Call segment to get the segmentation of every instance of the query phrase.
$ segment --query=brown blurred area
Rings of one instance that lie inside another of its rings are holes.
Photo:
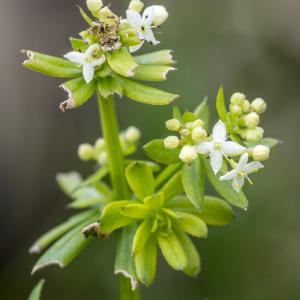
[[[239,217],[232,225],[222,228],[211,228],[208,240],[198,243],[203,262],[203,271],[198,279],[191,279],[172,271],[163,263],[159,269],[159,275],[153,287],[144,291],[145,299],[200,300],[254,300],[300,299],[299,273],[300,265],[299,251],[300,247],[299,153],[300,73],[300,31],[299,22],[300,2],[293,0],[254,0],[250,1],[232,0],[199,0],[181,1],[162,0],[158,1],[144,1],[148,4],[160,3],[166,6],[171,14],[159,37],[162,43],[159,47],[174,49],[178,69],[163,86],[167,89],[183,95],[178,103],[182,109],[192,109],[207,94],[213,110],[216,92],[220,84],[224,85],[227,97],[236,91],[244,92],[250,100],[260,96],[268,102],[269,107],[263,118],[263,126],[266,130],[266,135],[276,137],[285,142],[272,152],[272,156],[265,169],[256,176],[254,187],[247,189],[251,205],[247,213],[239,212]],[[0,188],[0,299],[7,300],[25,299],[40,276],[47,278],[44,299],[80,300],[117,299],[113,267],[114,241],[96,243],[68,268],[62,271],[54,268],[30,278],[30,269],[36,258],[28,256],[27,250],[32,242],[43,232],[62,221],[71,213],[65,206],[67,201],[57,188],[55,181],[55,172],[75,170],[87,175],[92,165],[81,163],[76,157],[77,144],[84,142],[92,142],[101,134],[95,101],[91,101],[80,109],[63,114],[58,109],[58,104],[67,96],[57,87],[62,81],[30,72],[22,67],[21,49],[29,49],[60,56],[69,51],[68,37],[75,35],[85,27],[75,4],[85,5],[83,1],[0,0],[0,90],[1,94],[0,123]],[[150,107],[127,100],[117,102],[121,127],[136,125],[143,130],[143,144],[150,139],[163,136],[165,132],[163,123],[171,114],[171,107]],[[112,8],[121,14],[127,8],[127,1],[111,0]]]

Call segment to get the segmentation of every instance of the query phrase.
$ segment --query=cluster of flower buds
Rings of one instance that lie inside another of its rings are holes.
[[[174,118],[166,121],[166,128],[170,131],[177,132],[179,135],[179,137],[174,135],[168,136],[164,141],[164,145],[166,149],[175,149],[179,147],[182,147],[180,152],[179,157],[182,161],[186,163],[190,163],[198,157],[195,145],[196,145],[207,138],[207,133],[204,127],[204,121],[200,119],[195,118],[195,120],[186,122]]]
[[[245,95],[241,93],[236,93],[231,96],[230,102],[230,110],[228,114],[229,123],[232,129],[232,131],[238,134],[245,140],[251,142],[255,142],[263,138],[264,132],[263,128],[259,127],[260,119],[260,114],[264,113],[267,107],[265,101],[260,98],[254,99],[251,103],[247,100]]]
[[[78,155],[80,159],[84,161],[88,161],[92,160],[97,161],[98,164],[102,166],[107,165],[108,161],[108,155],[106,147],[106,141],[102,138],[100,138],[92,145],[88,143],[81,144],[78,149]],[[122,150],[124,156],[128,156],[135,152],[137,144],[141,136],[141,133],[139,129],[131,125],[126,131],[120,133],[119,137]]]

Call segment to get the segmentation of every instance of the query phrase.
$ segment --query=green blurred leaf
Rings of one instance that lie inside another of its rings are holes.
[[[162,187],[161,192],[163,192],[165,197],[165,202],[169,201],[170,200],[174,197],[184,192],[184,189],[182,183],[182,178],[181,171],[180,171],[174,175],[166,184]]]
[[[30,294],[28,298],[28,300],[40,300],[41,298],[41,294],[43,287],[45,283],[45,280],[43,279],[39,281],[39,282],[34,288]]]
[[[173,108],[173,118],[177,119],[182,122],[183,120],[182,121],[182,116],[179,108],[176,104]]]
[[[106,76],[108,77],[99,78],[98,81],[98,88],[101,95],[103,97],[106,99],[110,96],[112,96],[115,94],[119,95],[121,98],[123,95],[123,89],[119,82],[113,77],[111,76]]]
[[[171,50],[160,50],[162,51],[158,51],[141,55],[137,56],[134,57],[136,61],[140,64],[147,65],[163,65],[170,66],[175,64],[175,62],[173,59]]]
[[[142,251],[145,245],[149,239],[151,235],[151,231],[153,224],[153,219],[152,221],[149,217],[148,219],[144,220],[139,226],[135,234],[133,242],[132,250],[132,254],[135,255]]]
[[[158,175],[155,179],[155,189],[157,190],[160,188],[178,172],[182,167],[182,162],[180,162],[178,163],[169,165],[161,172]]]
[[[147,165],[151,168],[152,172],[156,172],[160,171],[161,168],[160,165],[154,162],[145,160],[134,160],[126,159],[125,162],[126,165],[129,165],[136,162],[138,163],[142,163]]]
[[[87,48],[88,50],[88,45],[84,40],[76,38],[71,37],[69,40],[72,48],[74,51],[81,52],[86,52]]]
[[[267,147],[272,148],[278,145],[280,142],[279,140],[272,138],[264,138],[256,142],[248,142],[246,141],[244,142],[247,147],[254,147],[258,145],[262,145]]]
[[[56,176],[56,180],[59,186],[62,190],[67,196],[70,196],[75,189],[81,184],[82,180],[82,179],[81,175],[77,172],[71,172],[67,173],[58,173]]]
[[[204,121],[204,128],[207,130],[209,127],[210,111],[207,102],[207,98],[205,98],[199,105],[194,112],[194,113],[196,116],[198,118]]]
[[[88,25],[92,25],[93,21],[85,12],[79,5],[77,6],[83,19],[85,20]]]
[[[224,92],[223,87],[220,87],[217,97],[216,104],[217,111],[220,118],[225,124],[227,120],[227,111],[224,98]]]
[[[176,70],[175,68],[167,66],[149,65],[139,65],[133,77],[135,79],[145,81],[163,81],[167,79],[167,74],[171,71]]]
[[[121,207],[121,211],[122,215],[123,215],[130,218],[139,220],[140,219],[144,219],[149,216],[150,212],[151,212],[150,208],[143,204],[137,203],[133,203],[135,204],[130,204],[123,207]]]
[[[183,119],[184,123],[193,122],[197,120],[197,118],[194,113],[190,112],[188,112],[188,111],[183,114]]]

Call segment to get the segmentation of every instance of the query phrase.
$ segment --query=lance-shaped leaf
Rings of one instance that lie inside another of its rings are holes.
[[[162,253],[168,264],[174,269],[180,271],[184,270],[187,264],[187,258],[184,251],[182,246],[176,235],[174,233],[170,233],[168,236],[164,236],[158,235],[157,240]]]
[[[32,270],[32,274],[36,273],[37,271],[42,269],[51,265],[56,265],[62,268],[66,266],[71,262],[90,244],[93,239],[84,237],[81,231],[87,225],[94,222],[97,217],[97,213],[79,225],[65,235],[56,242],[45,252],[37,262]]]
[[[134,57],[136,61],[140,64],[147,65],[163,65],[170,66],[175,64],[176,63],[173,59],[172,52],[171,50],[160,50],[162,51],[157,51],[150,53],[137,56]]]
[[[184,123],[193,122],[197,120],[197,118],[195,114],[191,112],[187,111],[183,114],[183,121]]]
[[[100,93],[102,97],[106,99],[110,96],[112,96],[115,94],[119,95],[121,98],[123,95],[123,89],[118,80],[111,76],[106,76],[108,77],[99,78],[98,81],[98,88]]]
[[[136,225],[128,226],[120,231],[118,237],[117,251],[116,255],[115,268],[115,275],[120,274],[130,279],[132,288],[134,291],[138,286],[138,280],[137,280],[135,267],[134,258],[132,255],[132,246],[134,235],[136,231]]]
[[[168,66],[147,65],[139,65],[133,77],[134,79],[146,81],[163,81],[167,79],[167,76],[170,71],[176,70],[175,68]]]
[[[71,37],[69,40],[71,45],[72,49],[77,52],[86,52],[86,49],[87,51],[89,45],[83,40],[81,39]]]
[[[227,201],[233,205],[243,209],[246,209],[248,206],[248,201],[245,195],[242,191],[238,193],[234,191],[232,187],[232,183],[229,181],[220,181],[219,176],[215,175],[208,160],[203,160],[204,162],[205,167],[207,176],[209,180],[218,193]],[[223,164],[220,174],[224,174],[228,171],[227,170],[226,164]]]
[[[126,170],[125,174],[130,187],[137,197],[141,200],[148,196],[154,194],[154,180],[153,173],[150,166],[144,163],[136,162],[127,167]]]
[[[278,145],[280,142],[279,140],[272,138],[264,138],[256,142],[244,142],[246,146],[251,148],[256,146],[258,145],[262,145],[267,147],[272,148]]]
[[[182,176],[181,171],[179,171],[162,187],[161,192],[164,193],[165,201],[166,202],[170,200],[174,197],[184,192],[184,189],[182,183]]]
[[[93,21],[85,12],[79,5],[77,6],[82,17],[87,23],[88,25],[92,25]]]
[[[180,152],[180,148],[174,149],[166,149],[164,145],[164,140],[162,139],[155,139],[146,144],[143,148],[145,152],[150,158],[159,163],[164,164],[171,164],[175,163],[180,162],[179,156]]]
[[[180,96],[170,93],[166,92],[156,88],[150,87],[126,78],[118,76],[118,79],[124,90],[124,95],[133,100],[143,103],[153,105],[165,105],[169,104]]]
[[[27,68],[34,71],[41,73],[45,75],[56,77],[63,77],[68,78],[77,77],[82,74],[82,70],[71,62],[65,59],[48,55],[43,54],[36,52],[28,50],[21,51],[27,54],[28,59],[24,61],[23,65]]]
[[[164,194],[162,193],[157,193],[155,194],[145,198],[144,201],[145,206],[146,206],[152,209],[152,210],[155,209],[162,207],[162,206],[164,203]]]
[[[67,196],[70,196],[77,187],[81,184],[82,180],[82,179],[81,175],[77,172],[71,172],[67,173],[58,173],[56,176],[56,180],[59,186],[62,190]]]
[[[182,122],[183,121],[182,119],[182,115],[178,106],[176,104],[173,108],[173,118],[177,119]]]
[[[182,163],[180,162],[178,163],[169,165],[161,172],[158,175],[155,179],[155,187],[157,191],[160,188],[182,168]]]
[[[207,102],[207,98],[205,98],[196,109],[194,112],[194,113],[196,116],[198,118],[204,121],[204,128],[207,130],[209,126],[210,112]]]
[[[133,242],[132,250],[132,254],[135,255],[142,251],[145,245],[151,236],[151,230],[153,225],[153,221],[151,218],[147,218],[149,219],[144,220],[138,228],[135,234]]]
[[[64,83],[60,86],[68,93],[68,99],[60,104],[60,108],[63,112],[67,109],[71,109],[79,107],[85,103],[91,98],[94,93],[96,89],[96,81],[94,80],[88,84],[85,81],[82,77],[74,79],[73,79]]]
[[[45,249],[63,235],[78,225],[82,223],[86,220],[92,218],[90,217],[95,216],[95,210],[90,210],[75,215],[70,218],[70,219],[58,226],[57,226],[45,234],[36,241],[30,249],[29,252],[33,254],[38,254],[45,250]]]
[[[182,183],[186,194],[190,201],[192,202],[196,209],[201,209],[205,191],[205,172],[202,160],[199,156],[198,159],[194,160],[190,165],[186,164],[183,165],[182,176]]]
[[[43,279],[39,281],[39,282],[34,288],[30,294],[28,298],[28,300],[39,300],[41,299],[41,295],[43,287],[45,283],[45,280]]]
[[[142,163],[144,163],[148,165],[154,173],[157,172],[159,172],[161,169],[160,165],[152,161],[142,160],[134,160],[126,159],[125,161],[125,165],[129,165],[135,162]]]
[[[183,212],[177,212],[176,214],[178,218],[179,219],[173,219],[173,222],[176,228],[185,232],[195,237],[200,238],[206,238],[207,236],[207,227],[203,220],[202,221],[199,217],[192,214],[187,213]]]
[[[216,106],[218,114],[221,120],[225,123],[226,123],[227,119],[227,111],[224,98],[224,92],[223,87],[219,87],[221,88],[219,89],[216,101]]]
[[[126,216],[133,219],[137,219],[138,220],[147,218],[150,214],[151,213],[151,209],[147,206],[143,204],[137,203],[133,203],[135,204],[130,204],[126,206],[121,207],[121,211],[122,215]]]
[[[125,77],[132,77],[135,73],[135,72],[138,67],[138,65],[134,58],[131,56],[127,49],[123,47],[123,48],[120,49],[107,54],[107,60],[111,68],[117,73]]]
[[[135,263],[137,276],[138,278],[144,285],[149,286],[153,283],[154,280],[156,275],[157,263],[157,243],[155,237],[153,237],[149,239],[145,245],[142,250],[135,255]]]
[[[178,231],[177,230],[176,235],[184,251],[187,258],[187,263],[183,271],[187,275],[192,277],[196,277],[199,273],[201,269],[201,262],[199,254],[194,244],[191,240],[184,232]]]

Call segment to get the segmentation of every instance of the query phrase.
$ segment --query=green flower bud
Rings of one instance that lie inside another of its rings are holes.
[[[238,116],[240,116],[242,113],[242,109],[240,105],[235,104],[231,104],[230,107],[230,112],[235,115]]]
[[[85,143],[87,144],[81,144],[78,149],[78,155],[81,160],[86,161],[93,159],[94,153],[95,153],[94,149],[92,145]]]
[[[247,128],[254,128],[258,126],[259,122],[259,116],[256,112],[252,112],[244,116],[242,120],[244,124]]]
[[[256,113],[261,114],[266,111],[267,106],[266,102],[262,99],[260,98],[255,99],[251,104],[251,107]]]
[[[250,102],[247,100],[245,100],[242,105],[242,107],[241,105],[243,113],[248,113],[250,109]]]
[[[252,152],[253,159],[257,161],[263,161],[269,159],[270,154],[270,150],[269,147],[263,146],[264,145],[259,145],[255,147],[254,148]]]
[[[264,132],[263,128],[259,127],[258,127],[254,129],[250,129],[242,130],[241,132],[241,136],[246,140],[251,142],[255,142],[260,140],[263,136]]]
[[[167,19],[169,15],[165,7],[161,5],[153,5],[152,7],[154,15],[153,22],[151,23],[155,26],[159,26],[163,24]]]
[[[190,145],[185,145],[182,149],[179,155],[180,160],[181,160],[186,163],[192,163],[196,158],[197,160],[198,154],[195,147]]]
[[[171,136],[167,137],[164,141],[164,145],[166,149],[176,149],[179,145],[179,140],[177,136]]]
[[[203,127],[204,125],[204,121],[200,119],[197,119],[197,120],[193,122],[193,128],[199,127]]]
[[[126,130],[126,131],[124,135],[125,140],[131,143],[135,143],[136,142],[140,139],[141,135],[141,133],[139,129],[133,126],[132,126],[130,127]]]
[[[231,104],[242,105],[245,100],[246,100],[246,96],[244,94],[240,93],[234,93],[231,98],[230,101]]]
[[[99,12],[103,5],[103,4],[102,0],[87,0],[86,3],[87,6],[91,13],[94,13],[92,14]]]
[[[103,151],[105,149],[106,143],[105,145],[105,140],[102,138],[100,138],[96,140],[95,145],[95,149],[98,151]]]
[[[129,9],[135,10],[136,11],[140,13],[142,10],[144,6],[143,2],[139,0],[132,0],[129,5]]]
[[[190,129],[192,129],[194,126],[193,122],[189,122],[185,124],[185,128]]]
[[[190,130],[185,128],[186,129],[182,129],[180,132],[180,134],[184,137],[188,137],[190,134],[191,133]]]
[[[192,130],[192,140],[195,142],[199,142],[204,139],[207,135],[206,131],[201,127],[197,127]]]
[[[178,131],[180,129],[181,125],[180,121],[176,119],[171,119],[167,121],[166,124],[166,128],[170,131]]]
[[[97,160],[100,166],[101,165],[107,165],[108,161],[108,156],[106,151],[102,152],[98,155]]]

